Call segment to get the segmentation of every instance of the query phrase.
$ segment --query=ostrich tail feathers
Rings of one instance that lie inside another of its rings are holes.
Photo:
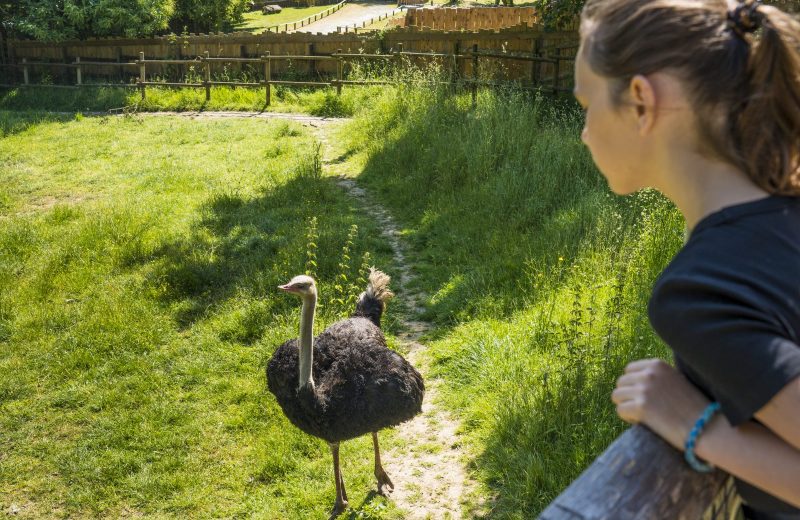
[[[394,296],[394,293],[390,290],[388,286],[391,279],[388,275],[374,268],[371,267],[367,288],[360,296],[356,305],[355,311],[353,315],[367,318],[371,320],[376,326],[380,327],[380,321],[385,308],[386,302]]]
[[[370,268],[369,281],[367,288],[367,294],[383,303],[385,303],[394,296],[394,293],[390,290],[388,286],[391,280],[389,276],[381,271],[374,268]]]

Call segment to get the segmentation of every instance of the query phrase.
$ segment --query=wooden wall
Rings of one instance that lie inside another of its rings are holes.
[[[463,30],[499,29],[517,26],[523,23],[532,26],[540,22],[539,17],[535,9],[531,7],[490,7],[463,8],[409,8],[406,13],[404,26],[416,26],[420,28],[432,30]]]

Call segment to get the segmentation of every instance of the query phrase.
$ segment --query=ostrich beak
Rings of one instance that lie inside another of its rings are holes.
[[[288,283],[287,285],[278,286],[278,289],[283,291],[286,292],[293,292]]]

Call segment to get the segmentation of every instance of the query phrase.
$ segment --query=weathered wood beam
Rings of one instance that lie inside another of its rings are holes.
[[[539,520],[599,520],[603,519],[624,520],[664,519],[693,520],[702,518],[725,484],[729,476],[718,470],[710,474],[701,474],[694,471],[684,462],[682,454],[644,427],[635,425],[616,439],[602,455],[541,513]]]

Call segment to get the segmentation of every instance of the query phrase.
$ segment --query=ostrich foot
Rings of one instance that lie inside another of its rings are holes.
[[[348,507],[348,502],[345,500],[337,500],[331,512],[330,520],[334,519],[340,515],[345,512]]]
[[[377,480],[378,493],[383,496],[386,492],[383,486],[387,487],[389,492],[394,491],[394,486],[392,482],[389,477],[383,469],[384,468],[376,468],[375,472],[375,476]]]

